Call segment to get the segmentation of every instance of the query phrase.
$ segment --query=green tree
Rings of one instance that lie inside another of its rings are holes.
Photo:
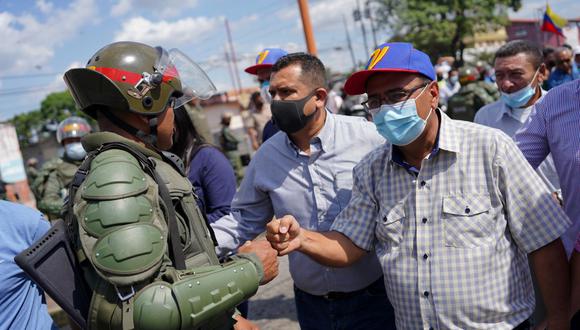
[[[68,91],[50,93],[40,104],[41,109],[17,115],[11,121],[14,125],[23,146],[27,144],[33,130],[40,132],[47,123],[56,121],[59,122],[71,116],[81,116],[88,120],[90,124],[94,127],[95,122],[82,112],[76,109],[75,102]]]
[[[387,28],[394,32],[391,41],[404,41],[413,43],[415,47],[429,54],[433,60],[440,56],[449,55],[454,56],[461,64],[463,61],[463,51],[466,46],[463,40],[469,36],[473,37],[475,33],[495,30],[509,23],[507,12],[509,8],[517,10],[521,7],[521,0],[438,0],[434,1],[416,0],[375,0],[378,5],[377,17],[379,26]]]
[[[53,119],[60,122],[70,116],[75,112],[75,105],[74,101],[72,97],[68,91],[61,92],[55,92],[50,94],[41,102],[40,111],[44,119]]]

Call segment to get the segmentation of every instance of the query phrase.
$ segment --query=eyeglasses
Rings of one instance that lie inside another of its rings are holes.
[[[555,62],[556,65],[569,64],[572,62],[572,58],[567,58],[569,59],[557,60]]]
[[[373,115],[377,113],[381,105],[386,104],[393,104],[408,100],[416,91],[429,85],[431,83],[427,83],[408,89],[398,89],[382,95],[369,97],[368,101],[361,103],[366,111]]]

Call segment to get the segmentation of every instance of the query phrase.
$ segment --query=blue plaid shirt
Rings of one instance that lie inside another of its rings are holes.
[[[354,181],[351,202],[335,221],[331,229],[343,233],[358,246],[368,251],[375,250],[383,269],[388,296],[395,309],[397,329],[512,329],[529,317],[534,308],[534,296],[527,258],[527,254],[558,238],[571,225],[564,212],[552,201],[550,193],[510,138],[498,130],[467,122],[452,120],[440,112],[441,121],[437,154],[422,161],[421,168],[417,176],[392,160],[392,145],[387,144],[378,148],[364,158],[354,169]]]

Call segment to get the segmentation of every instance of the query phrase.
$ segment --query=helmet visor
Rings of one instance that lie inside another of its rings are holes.
[[[168,51],[162,51],[157,68],[165,75],[178,76],[181,82],[183,95],[175,100],[174,109],[188,102],[194,98],[209,99],[217,90],[214,84],[204,71],[191,59],[181,51],[175,48]]]

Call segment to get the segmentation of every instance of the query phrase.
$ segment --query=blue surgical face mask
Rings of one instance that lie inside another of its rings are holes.
[[[381,106],[378,112],[372,117],[379,133],[392,144],[399,146],[404,146],[409,144],[415,140],[421,135],[432,112],[432,108],[426,119],[422,119],[417,113],[416,98],[412,98],[405,101],[394,104],[385,104]],[[419,95],[420,96],[424,91],[427,85]]]
[[[86,153],[81,143],[82,142],[74,142],[65,145],[65,152],[67,157],[73,160],[81,160],[85,157]]]
[[[531,98],[532,98],[536,91],[533,85],[535,79],[538,73],[538,69],[531,80],[529,84],[521,89],[515,92],[511,93],[500,92],[502,101],[511,108],[520,108],[527,104]]]
[[[454,84],[458,83],[458,76],[456,75],[449,77],[449,81],[452,85],[456,85]]]
[[[261,82],[260,93],[260,94],[265,103],[270,104],[271,104],[272,100],[271,95],[269,92],[269,82],[268,80]]]

